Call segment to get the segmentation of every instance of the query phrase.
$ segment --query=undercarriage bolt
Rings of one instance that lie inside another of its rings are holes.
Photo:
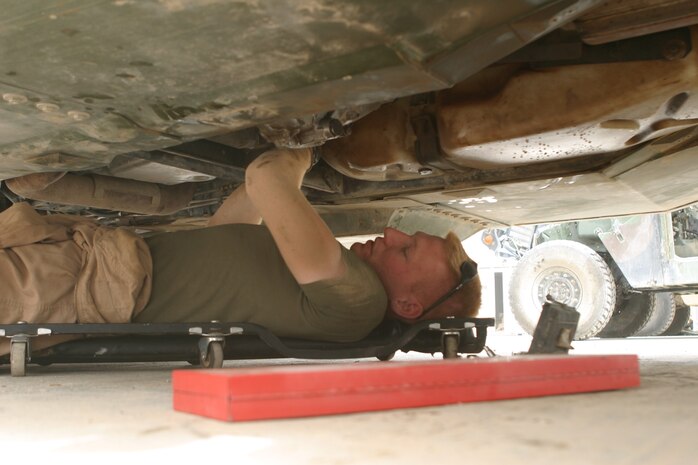
[[[683,41],[678,39],[674,39],[666,42],[663,46],[661,51],[662,55],[666,60],[671,61],[681,59],[685,57],[688,52],[688,48],[687,44]]]
[[[2,96],[4,101],[12,105],[14,105],[24,103],[27,101],[27,97],[23,96],[25,95],[10,93],[6,93]]]

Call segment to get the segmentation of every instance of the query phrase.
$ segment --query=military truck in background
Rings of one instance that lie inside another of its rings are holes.
[[[486,231],[482,240],[500,256],[513,257],[519,259],[510,278],[509,297],[511,311],[523,330],[532,334],[539,316],[541,305],[548,296],[575,307],[581,314],[576,338],[675,335],[690,327],[690,305],[698,305],[698,204],[677,211],[655,214],[588,220]]]

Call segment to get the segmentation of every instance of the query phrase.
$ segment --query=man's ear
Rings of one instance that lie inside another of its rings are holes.
[[[423,311],[423,306],[414,296],[410,295],[409,296],[397,297],[391,300],[391,306],[394,313],[401,318],[408,320],[415,320],[420,317]]]

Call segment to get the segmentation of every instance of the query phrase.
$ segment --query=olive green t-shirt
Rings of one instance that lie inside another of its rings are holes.
[[[358,340],[364,337],[382,321],[387,305],[387,296],[375,272],[352,252],[342,247],[342,252],[347,271],[344,277],[334,280],[326,280],[300,286],[286,266],[267,227],[242,224],[233,224],[194,230],[160,234],[146,239],[153,259],[153,288],[149,304],[134,319],[138,322],[201,322],[213,320],[254,323],[266,327],[278,336],[341,342]]]

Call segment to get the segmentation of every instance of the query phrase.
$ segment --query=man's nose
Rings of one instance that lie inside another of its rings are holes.
[[[388,244],[393,244],[401,242],[410,237],[403,232],[391,227],[384,228],[384,238]]]

